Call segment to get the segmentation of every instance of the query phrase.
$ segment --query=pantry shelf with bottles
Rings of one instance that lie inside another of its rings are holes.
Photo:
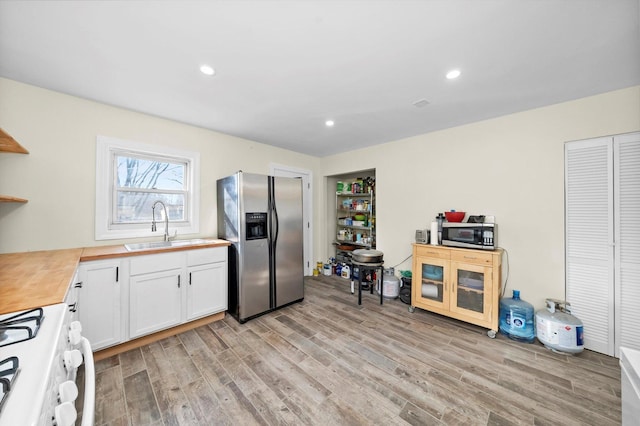
[[[336,194],[336,261],[350,263],[350,252],[356,248],[372,249],[376,247],[375,226],[375,198],[373,186],[373,181],[365,180],[351,183],[342,187],[338,186]]]

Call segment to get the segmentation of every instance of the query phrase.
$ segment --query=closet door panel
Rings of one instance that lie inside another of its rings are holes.
[[[615,355],[619,357],[619,347],[622,346],[640,350],[640,194],[640,133],[633,133],[614,137],[614,183],[616,255],[615,263],[616,267],[615,285],[616,293],[616,350]]]
[[[613,208],[613,171],[611,138],[600,138],[586,141],[572,142],[565,144],[565,212],[566,300],[571,303],[572,311],[584,324],[585,348],[610,355],[614,355],[614,319]]]

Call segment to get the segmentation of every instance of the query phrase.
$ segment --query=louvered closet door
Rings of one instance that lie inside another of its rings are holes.
[[[614,308],[613,215],[613,181],[612,138],[600,138],[586,141],[569,142],[565,144],[565,229],[566,299],[571,305],[573,312],[584,324],[585,348],[610,355],[614,355]]]
[[[623,346],[640,350],[640,133],[614,136],[614,187],[616,251],[615,262],[616,266],[615,273],[616,311],[615,355],[619,357],[619,347]]]

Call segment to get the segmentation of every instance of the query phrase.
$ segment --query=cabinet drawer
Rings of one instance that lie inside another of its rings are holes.
[[[192,266],[210,263],[221,262],[226,261],[227,257],[228,247],[224,246],[225,247],[220,247],[208,248],[192,250],[187,251],[187,265]]]
[[[461,250],[459,251],[453,251],[451,254],[451,260],[463,263],[467,263],[481,265],[486,265],[490,266],[493,262],[493,255],[492,253],[473,251],[472,250],[466,251]]]
[[[184,252],[172,252],[174,253],[169,253],[146,255],[132,257],[130,261],[130,275],[135,275],[181,268],[184,266]]]
[[[415,255],[418,256],[445,259],[447,260],[450,259],[450,250],[446,249],[438,248],[438,246],[424,245],[415,245],[416,252]]]

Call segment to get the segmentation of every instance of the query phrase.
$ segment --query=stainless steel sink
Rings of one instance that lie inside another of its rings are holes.
[[[159,241],[152,242],[125,244],[126,251],[135,251],[148,250],[168,248],[177,247],[181,247],[204,244],[214,242],[214,240],[206,239],[192,239],[188,240]]]

